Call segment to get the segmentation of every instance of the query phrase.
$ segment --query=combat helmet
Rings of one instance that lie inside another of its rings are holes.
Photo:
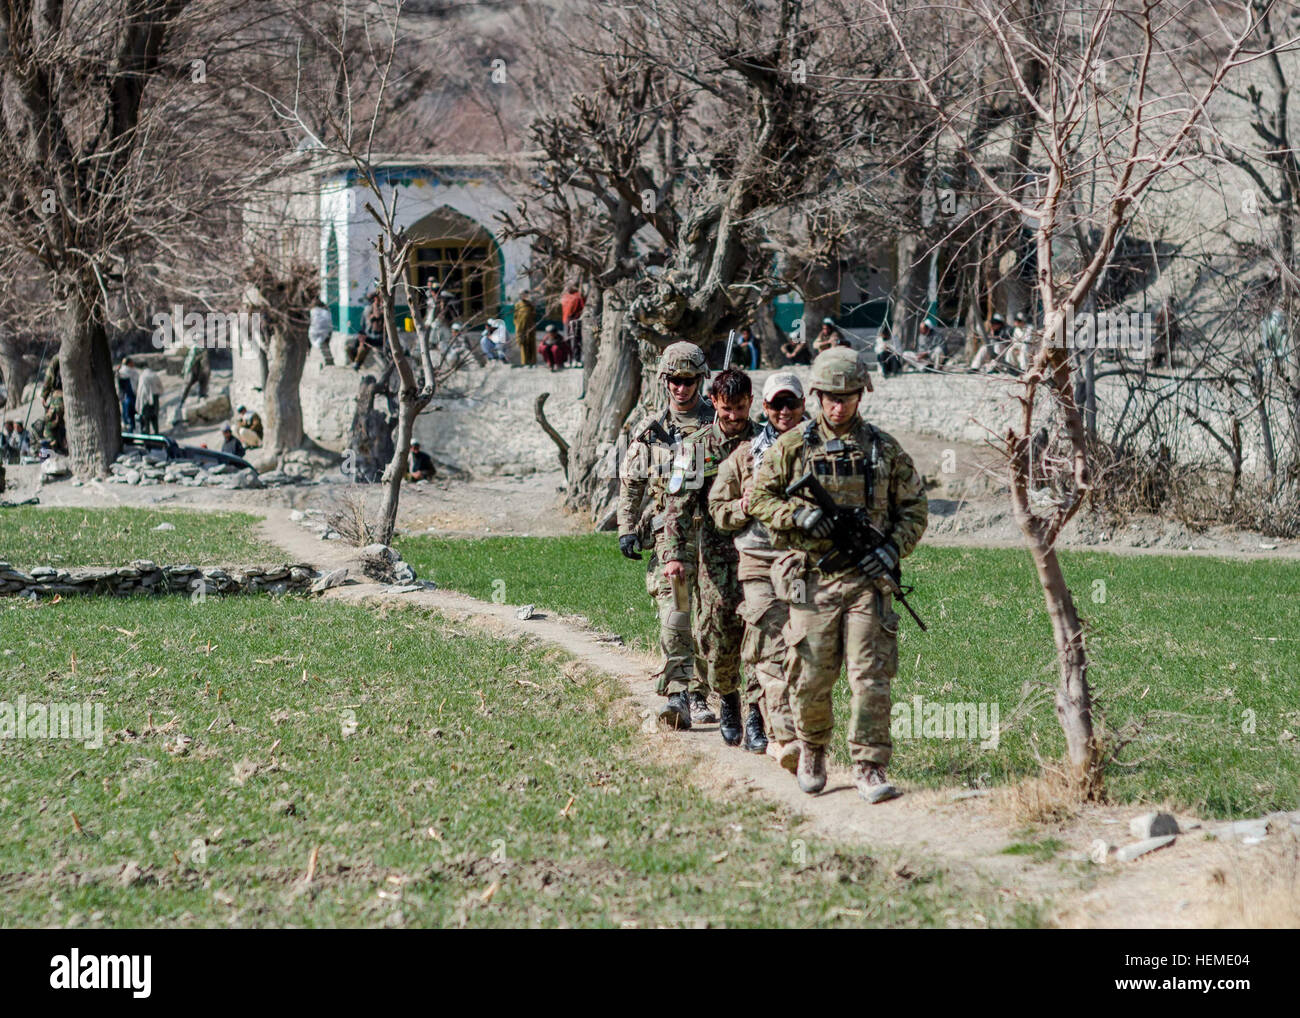
[[[868,370],[856,351],[850,348],[836,347],[827,350],[818,356],[812,365],[809,381],[809,388],[814,391],[838,394],[848,393],[871,388]]]
[[[672,376],[709,377],[709,371],[703,351],[693,343],[682,341],[671,344],[664,350],[659,361],[658,376]]]

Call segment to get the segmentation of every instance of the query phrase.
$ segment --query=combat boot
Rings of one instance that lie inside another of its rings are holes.
[[[783,742],[773,739],[768,742],[767,754],[773,757],[781,767],[793,774],[797,773],[797,769],[801,753],[800,749],[801,743],[796,739]]]
[[[686,692],[678,692],[670,695],[665,705],[657,716],[660,723],[673,730],[689,730],[692,724],[690,709]]]
[[[724,742],[730,746],[737,746],[741,741],[743,731],[741,721],[741,707],[739,690],[721,695],[721,702],[719,728]]]
[[[883,765],[862,761],[854,763],[855,784],[861,797],[869,803],[874,804],[898,797],[903,793],[887,781]]]
[[[825,765],[825,747],[804,742],[801,746],[796,775],[800,789],[807,794],[816,794],[824,788],[827,780]]]
[[[765,753],[768,743],[763,720],[761,713],[757,706],[751,706],[746,720],[745,731],[745,750],[756,753]]]
[[[711,709],[707,696],[699,692],[695,692],[690,695],[690,707],[693,723],[698,724],[711,724],[718,722],[718,717]]]

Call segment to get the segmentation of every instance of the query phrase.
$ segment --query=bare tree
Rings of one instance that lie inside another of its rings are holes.
[[[226,8],[204,0],[72,0],[15,0],[0,7],[0,163],[10,184],[0,205],[0,265],[7,273],[23,262],[36,267],[59,317],[60,358],[70,451],[75,472],[87,476],[104,473],[120,446],[119,418],[107,329],[124,308],[136,306],[149,283],[195,265],[178,247],[199,248],[212,238],[228,204],[228,163],[206,158],[213,124],[224,119],[222,110],[208,105],[216,91],[205,87],[207,59],[219,57],[239,18]]]
[[[612,464],[621,433],[639,405],[646,412],[662,397],[657,388],[641,386],[643,368],[669,343],[682,338],[708,349],[730,329],[754,320],[759,308],[794,284],[775,270],[769,222],[779,213],[789,218],[823,205],[831,181],[860,134],[833,82],[853,65],[853,55],[821,24],[819,4],[785,0],[763,5],[731,0],[707,8],[684,0],[670,0],[645,10],[595,1],[579,6],[569,23],[578,27],[545,45],[565,47],[589,73],[565,94],[556,95],[532,127],[532,143],[542,154],[541,178],[522,195],[518,214],[507,218],[507,236],[529,237],[538,256],[559,259],[595,284],[598,326],[585,415],[571,450],[568,503],[604,523],[617,483]],[[824,282],[807,273],[811,290]],[[817,238],[833,249],[835,236]]]
[[[971,145],[973,112],[979,99],[956,105],[942,100],[918,58],[909,18],[929,5],[891,2],[869,4],[890,30],[906,73],[941,126],[946,143],[966,158],[987,192],[1007,214],[1034,225],[1038,295],[1045,321],[1045,339],[1024,376],[1020,422],[1003,436],[1014,514],[1033,558],[1053,629],[1059,668],[1056,709],[1066,739],[1070,776],[1086,795],[1100,788],[1102,755],[1094,731],[1083,625],[1054,548],[1062,529],[1080,509],[1093,483],[1084,421],[1074,395],[1070,343],[1074,317],[1096,285],[1136,204],[1160,176],[1193,156],[1190,145],[1208,103],[1228,75],[1254,57],[1243,54],[1258,25],[1250,3],[1215,4],[1200,12],[1159,0],[1102,0],[1083,15],[1070,5],[1042,0],[1005,4],[968,0],[949,7],[963,22],[963,47],[982,53],[995,74],[994,87],[1012,93],[1027,112],[1033,158],[1045,162],[1046,172],[999,180]],[[1038,398],[1045,387],[1064,442],[1064,456],[1050,463],[1051,503],[1031,504]],[[1208,71],[1194,82],[1183,72],[1189,47],[1205,54]],[[1080,181],[1096,167],[1107,185],[1090,194],[1080,192]],[[1076,225],[1094,240],[1084,252],[1066,247]],[[1222,18],[1225,9],[1239,20],[1232,28]]]

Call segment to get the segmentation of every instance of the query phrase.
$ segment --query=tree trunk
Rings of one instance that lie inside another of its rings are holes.
[[[103,325],[94,314],[94,299],[74,289],[67,296],[60,361],[70,462],[75,476],[86,479],[105,476],[121,449],[120,415],[107,335]]]
[[[904,349],[915,350],[917,346],[917,331],[927,309],[925,302],[927,283],[926,273],[929,269],[916,264],[920,244],[917,234],[913,232],[905,232],[898,237],[896,249],[897,265],[897,276],[894,289],[893,314],[892,328],[895,339]]]
[[[816,262],[802,264],[798,277],[798,283],[804,303],[803,313],[804,337],[810,342],[819,334],[823,318],[837,316],[840,308],[840,291],[841,283],[838,262]]]
[[[783,362],[781,347],[787,340],[785,335],[776,324],[771,302],[763,302],[756,308],[753,329],[761,348],[762,364],[764,368],[773,369],[780,367]]]
[[[6,398],[5,409],[11,411],[17,410],[21,406],[23,390],[36,374],[37,366],[30,358],[19,339],[6,329],[0,327],[0,376],[6,387]]]
[[[344,469],[356,483],[371,483],[379,479],[392,459],[394,450],[391,419],[373,406],[377,392],[387,384],[389,374],[387,371],[378,382],[373,375],[364,375],[360,381],[354,416],[351,424],[348,451]]]
[[[304,440],[303,419],[300,394],[300,385],[310,345],[305,330],[297,328],[300,323],[293,319],[290,324],[276,329],[270,339],[266,381],[264,391],[264,457],[269,461],[276,461],[285,454],[300,447]]]
[[[395,529],[401,490],[409,457],[415,419],[422,407],[414,386],[403,386],[399,399],[398,425],[394,444],[393,453],[383,478],[385,487],[375,532],[375,541],[387,545],[391,544]]]
[[[625,283],[602,294],[602,317],[597,352],[585,403],[583,419],[571,448],[567,505],[577,511],[590,511],[595,522],[603,525],[618,491],[619,438],[624,425],[640,397],[642,386],[642,369],[638,341],[625,326],[626,304],[631,289]]]
[[[1059,680],[1055,698],[1056,712],[1066,739],[1068,757],[1072,771],[1072,779],[1087,796],[1095,790],[1095,749],[1091,719],[1090,692],[1087,679],[1087,660],[1082,626],[1054,548],[1042,540],[1031,537],[1028,542],[1037,571],[1051,622],[1058,655]]]

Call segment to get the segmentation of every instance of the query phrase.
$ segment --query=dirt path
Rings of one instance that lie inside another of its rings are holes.
[[[1007,899],[1049,903],[1049,915],[1059,925],[1089,927],[1194,928],[1242,921],[1231,902],[1224,902],[1234,874],[1245,871],[1251,849],[1207,841],[1198,829],[1178,838],[1175,844],[1132,863],[1095,866],[1084,860],[1095,838],[1121,845],[1129,843],[1128,820],[1145,810],[1135,807],[1091,807],[1066,823],[1041,827],[1036,836],[1057,838],[1066,846],[1054,860],[1038,864],[1025,856],[1001,854],[1007,844],[1027,840],[1002,793],[953,801],[959,791],[910,790],[899,800],[869,808],[858,798],[847,771],[832,769],[826,793],[810,798],[771,759],[724,746],[713,724],[683,733],[664,733],[642,724],[648,750],[666,759],[694,763],[693,778],[712,795],[759,794],[805,818],[808,832],[831,840],[897,851],[916,863],[927,859],[944,867],[959,884],[992,881]],[[516,606],[486,603],[451,590],[396,593],[364,579],[352,549],[335,542],[322,542],[280,513],[262,523],[262,537],[284,548],[293,559],[314,562],[321,569],[347,567],[358,582],[329,591],[326,596],[351,601],[409,602],[501,637],[528,637],[559,647],[584,664],[622,680],[631,692],[627,706],[641,718],[651,717],[660,705],[649,676],[655,664],[645,655],[620,646],[573,619],[538,613],[525,622],[516,618]]]

